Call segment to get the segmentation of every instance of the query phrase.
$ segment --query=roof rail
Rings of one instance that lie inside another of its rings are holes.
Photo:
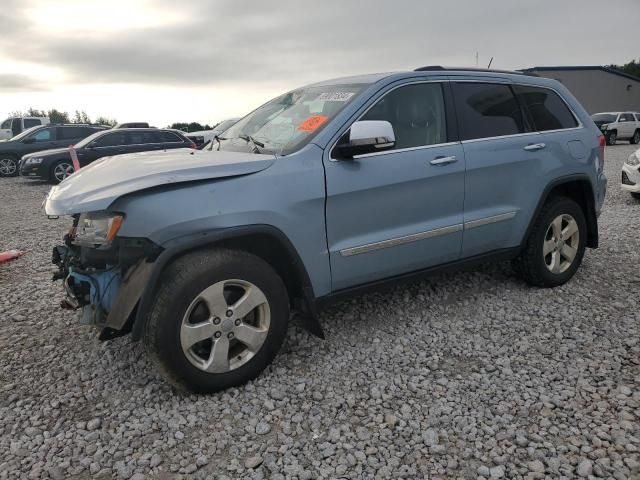
[[[426,66],[417,68],[413,71],[462,71],[481,72],[498,73],[502,73],[522,75],[527,75],[527,72],[506,70],[489,69],[468,67],[446,67],[435,65],[431,66]]]

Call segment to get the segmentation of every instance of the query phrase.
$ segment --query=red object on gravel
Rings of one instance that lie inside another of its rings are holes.
[[[3,263],[12,260],[21,256],[24,255],[24,251],[17,250],[13,249],[15,250],[4,251],[6,252],[0,252],[0,263]]]

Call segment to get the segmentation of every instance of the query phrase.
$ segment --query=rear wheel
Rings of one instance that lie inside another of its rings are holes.
[[[18,163],[16,158],[12,156],[6,155],[0,156],[0,177],[12,177],[18,175]]]
[[[574,200],[564,197],[552,197],[544,206],[533,226],[524,248],[520,255],[514,262],[516,269],[529,284],[542,287],[555,287],[563,284],[572,278],[581,263],[585,251],[587,231],[585,218],[581,207]]]
[[[55,163],[51,170],[50,179],[52,183],[57,184],[61,182],[69,176],[74,173],[75,170],[72,163],[70,161],[62,160]]]
[[[634,133],[633,137],[630,140],[630,144],[636,144],[640,143],[640,130],[636,130]]]
[[[170,383],[179,388],[199,392],[213,392],[242,384],[258,376],[275,357],[285,337],[289,316],[289,301],[285,286],[272,267],[260,258],[245,252],[228,250],[216,250],[189,254],[167,267],[144,332],[144,344],[152,360]]]
[[[617,132],[615,131],[611,131],[613,132],[610,132],[606,135],[607,145],[611,146],[616,144],[617,140]]]

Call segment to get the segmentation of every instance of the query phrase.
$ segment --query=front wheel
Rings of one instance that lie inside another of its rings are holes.
[[[542,287],[555,287],[563,284],[572,278],[581,263],[585,251],[587,232],[585,216],[582,209],[574,200],[564,197],[553,197],[546,202],[534,223],[523,250],[514,263],[516,269],[529,284]]]
[[[617,140],[617,132],[613,131],[611,132],[609,132],[606,137],[606,141],[607,145],[612,146],[616,144]]]
[[[636,130],[634,133],[633,137],[630,140],[630,144],[636,144],[640,143],[640,130]]]
[[[15,157],[9,156],[2,156],[0,159],[0,177],[12,177],[18,175],[18,163]]]
[[[260,258],[245,252],[229,250],[214,250],[188,254],[171,264],[163,274],[160,287],[146,325],[143,338],[146,349],[150,357],[168,381],[178,388],[205,393],[213,392],[242,384],[258,376],[275,357],[285,337],[289,318],[289,303],[287,291],[281,279],[269,264]]]
[[[54,164],[51,170],[50,181],[55,184],[58,184],[71,175],[75,172],[73,165],[70,161],[62,160]]]

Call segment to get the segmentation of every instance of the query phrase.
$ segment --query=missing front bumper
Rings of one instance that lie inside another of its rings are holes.
[[[80,310],[79,323],[116,331],[128,330],[129,320],[151,275],[153,267],[153,260],[143,256],[125,267],[119,263],[103,265],[103,268],[88,267],[82,264],[83,253],[65,246],[54,247],[52,261],[60,268],[54,275],[54,280],[59,279],[63,280],[66,295],[60,304],[63,309]]]

